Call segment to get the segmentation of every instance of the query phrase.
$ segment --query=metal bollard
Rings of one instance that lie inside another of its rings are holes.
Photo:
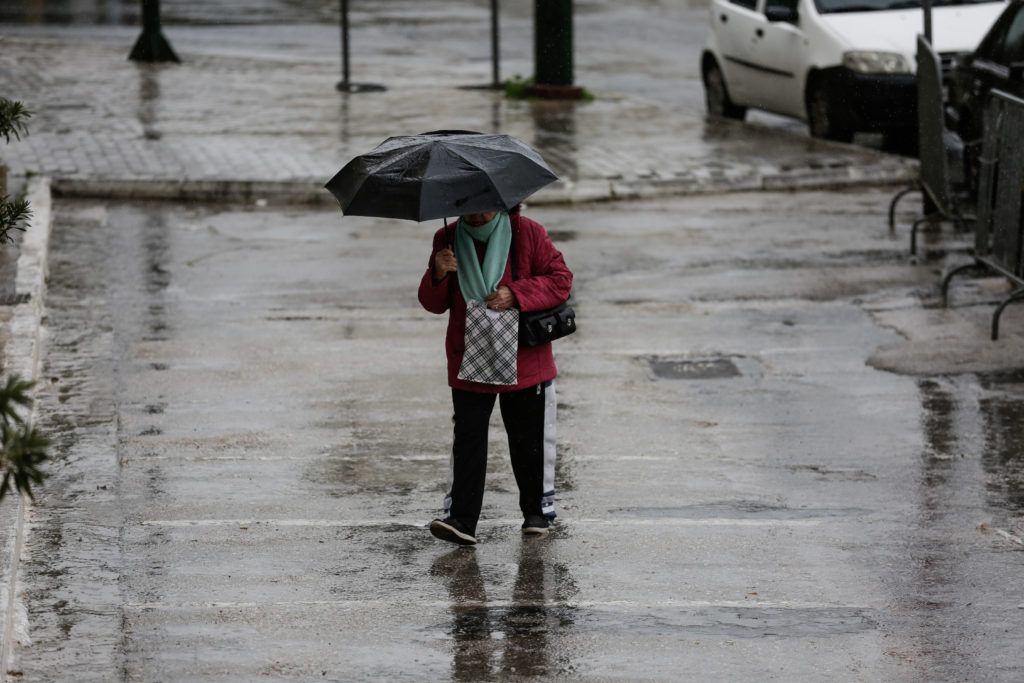
[[[528,94],[545,99],[580,99],[583,93],[582,88],[573,85],[574,80],[573,47],[573,0],[534,0],[534,51],[535,65],[534,84],[527,90]]]
[[[357,83],[351,82],[350,75],[349,40],[348,0],[340,0],[341,49],[342,71],[342,79],[335,88],[340,92],[349,93],[378,92],[386,90],[385,86],[379,84]]]
[[[143,30],[136,42],[129,56],[129,60],[144,62],[181,62],[162,33],[160,15],[159,0],[141,0]]]

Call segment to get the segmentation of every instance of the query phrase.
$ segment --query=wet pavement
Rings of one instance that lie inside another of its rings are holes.
[[[939,276],[964,260],[963,241],[924,233],[920,261],[907,257],[906,214],[895,237],[885,227],[890,190],[856,186],[912,174],[913,163],[869,148],[813,142],[789,124],[708,122],[701,115],[695,60],[707,10],[684,2],[577,2],[578,81],[598,92],[596,102],[577,105],[507,101],[488,91],[461,89],[489,78],[486,2],[410,1],[365,4],[353,21],[363,48],[356,78],[385,82],[386,93],[338,96],[336,7],[267,0],[243,16],[229,3],[164,0],[167,31],[184,65],[142,68],[124,61],[137,30],[111,18],[60,27],[6,24],[0,31],[0,92],[37,102],[30,138],[2,149],[16,179],[27,170],[52,174],[56,193],[50,245],[26,244],[18,257],[17,291],[36,293],[28,304],[0,307],[4,363],[40,377],[37,420],[55,440],[51,477],[21,518],[11,501],[0,506],[0,680],[502,680],[507,679],[877,681],[1020,680],[1018,644],[1024,609],[1016,581],[1024,546],[1024,476],[1019,425],[1024,408],[1024,315],[1008,308],[998,344],[988,341],[989,316],[1008,286],[1001,278],[958,278],[949,309],[939,306]],[[443,356],[444,319],[423,312],[414,298],[435,225],[341,217],[319,187],[347,158],[391,133],[457,127],[504,130],[536,144],[567,181],[532,200],[526,212],[546,225],[574,271],[579,333],[559,342],[559,521],[549,539],[522,539],[513,479],[498,417],[492,422],[490,471],[477,549],[452,549],[426,532],[444,493],[451,429]],[[503,3],[505,74],[530,67],[530,16],[523,3]],[[818,183],[849,190],[777,192]],[[102,3],[51,3],[87,13]],[[184,201],[147,203],[124,198],[156,196]]]
[[[573,295],[581,332],[559,343],[559,522],[549,539],[520,538],[515,486],[496,416],[480,546],[457,550],[431,537],[424,525],[438,513],[448,460],[450,411],[443,366],[444,319],[421,311],[414,297],[431,229],[413,223],[342,217],[332,210],[70,201],[56,203],[44,336],[40,421],[57,441],[53,474],[32,510],[21,578],[32,642],[17,647],[12,665],[22,680],[488,679],[677,680],[682,670],[703,680],[1016,680],[1022,674],[1016,646],[1024,614],[1015,593],[1023,531],[1019,420],[1024,407],[1024,379],[1018,371],[917,375],[874,369],[871,356],[904,337],[885,316],[922,310],[922,294],[935,288],[935,262],[908,264],[904,244],[885,229],[885,190],[766,194],[527,209],[551,231],[577,276]],[[991,310],[983,291],[967,288],[957,309],[924,309],[983,331]],[[1006,341],[1019,346],[1024,320],[1006,319]]]

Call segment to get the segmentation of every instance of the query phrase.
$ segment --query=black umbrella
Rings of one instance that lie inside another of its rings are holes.
[[[510,209],[557,178],[538,153],[524,143],[508,135],[478,133],[466,131],[437,131],[420,135],[391,137],[369,153],[356,157],[342,168],[325,186],[337,199],[344,214],[415,220],[419,221]]]

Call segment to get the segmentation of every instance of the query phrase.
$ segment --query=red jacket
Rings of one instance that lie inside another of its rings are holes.
[[[455,223],[436,231],[429,261],[418,290],[419,301],[427,311],[439,314],[450,312],[446,338],[449,385],[454,388],[484,393],[498,393],[526,388],[554,379],[557,374],[550,343],[534,347],[520,347],[517,356],[518,383],[514,386],[492,385],[457,379],[464,351],[466,304],[457,280],[457,273],[450,273],[438,283],[433,282],[433,265],[436,253],[453,244]],[[508,286],[514,292],[520,311],[536,311],[553,307],[569,299],[573,276],[542,225],[515,212],[510,212],[512,235],[509,263],[499,284]],[[512,279],[511,258],[516,257],[516,280]]]

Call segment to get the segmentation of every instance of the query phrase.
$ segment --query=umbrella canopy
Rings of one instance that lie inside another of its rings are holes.
[[[343,167],[325,186],[337,199],[344,214],[414,220],[418,221],[494,211],[508,210],[557,178],[538,153],[520,140],[507,135],[457,131],[437,131],[420,135],[391,137],[369,153],[356,157]]]

